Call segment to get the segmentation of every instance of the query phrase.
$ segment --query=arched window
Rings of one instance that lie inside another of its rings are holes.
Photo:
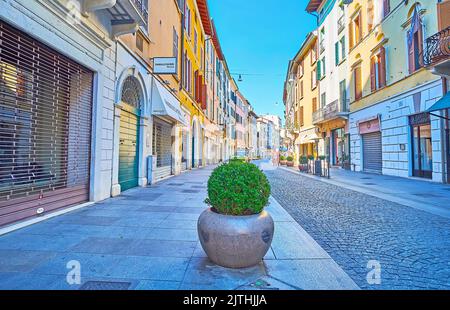
[[[140,108],[140,104],[142,99],[142,93],[140,85],[137,79],[133,76],[129,76],[124,80],[123,84],[121,96],[121,101],[132,106],[136,108]]]

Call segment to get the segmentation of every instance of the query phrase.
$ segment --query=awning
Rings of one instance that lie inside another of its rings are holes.
[[[152,87],[152,114],[158,116],[165,116],[170,118],[177,122],[187,126],[185,114],[181,108],[179,100],[171,93],[157,80],[153,78]]]
[[[298,145],[306,144],[311,143],[315,143],[317,139],[318,141],[320,138],[313,130],[309,130],[301,134],[300,132],[300,134],[295,141],[295,144]]]
[[[433,104],[430,108],[425,111],[427,112],[433,112],[446,109],[450,109],[450,92],[447,92],[443,97]]]

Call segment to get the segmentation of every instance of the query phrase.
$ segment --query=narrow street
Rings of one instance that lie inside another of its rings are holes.
[[[0,231],[0,290],[24,289],[55,290],[98,290],[102,289],[123,290],[127,289],[136,290],[190,290],[279,289],[283,290],[304,289],[358,289],[357,285],[293,218],[272,198],[267,209],[275,223],[275,232],[271,248],[261,263],[250,268],[232,269],[217,266],[208,259],[198,240],[197,219],[207,206],[204,202],[207,181],[215,165],[200,169],[195,169],[148,187],[131,189],[116,197],[4,234]],[[68,277],[76,271],[80,277],[78,282]]]
[[[431,214],[426,212],[326,183],[280,169],[265,171],[271,183],[273,196],[289,213],[329,254],[351,277],[362,289],[450,289],[450,264],[448,260],[450,256],[450,219]],[[381,285],[369,285],[365,278],[368,272],[367,264],[369,260],[378,260],[381,265]]]

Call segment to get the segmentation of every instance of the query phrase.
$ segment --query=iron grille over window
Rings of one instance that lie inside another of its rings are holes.
[[[121,98],[121,101],[132,106],[136,108],[140,108],[141,96],[141,89],[140,85],[138,81],[135,77],[131,76],[128,76],[123,83]]]

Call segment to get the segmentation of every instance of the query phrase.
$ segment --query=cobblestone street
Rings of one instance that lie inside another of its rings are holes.
[[[279,169],[265,171],[271,183],[273,196],[310,235],[316,240],[362,289],[450,289],[450,220],[439,216],[371,196],[332,185]],[[368,271],[367,265],[369,260],[378,260],[381,265],[381,285],[369,285],[366,279]]]

